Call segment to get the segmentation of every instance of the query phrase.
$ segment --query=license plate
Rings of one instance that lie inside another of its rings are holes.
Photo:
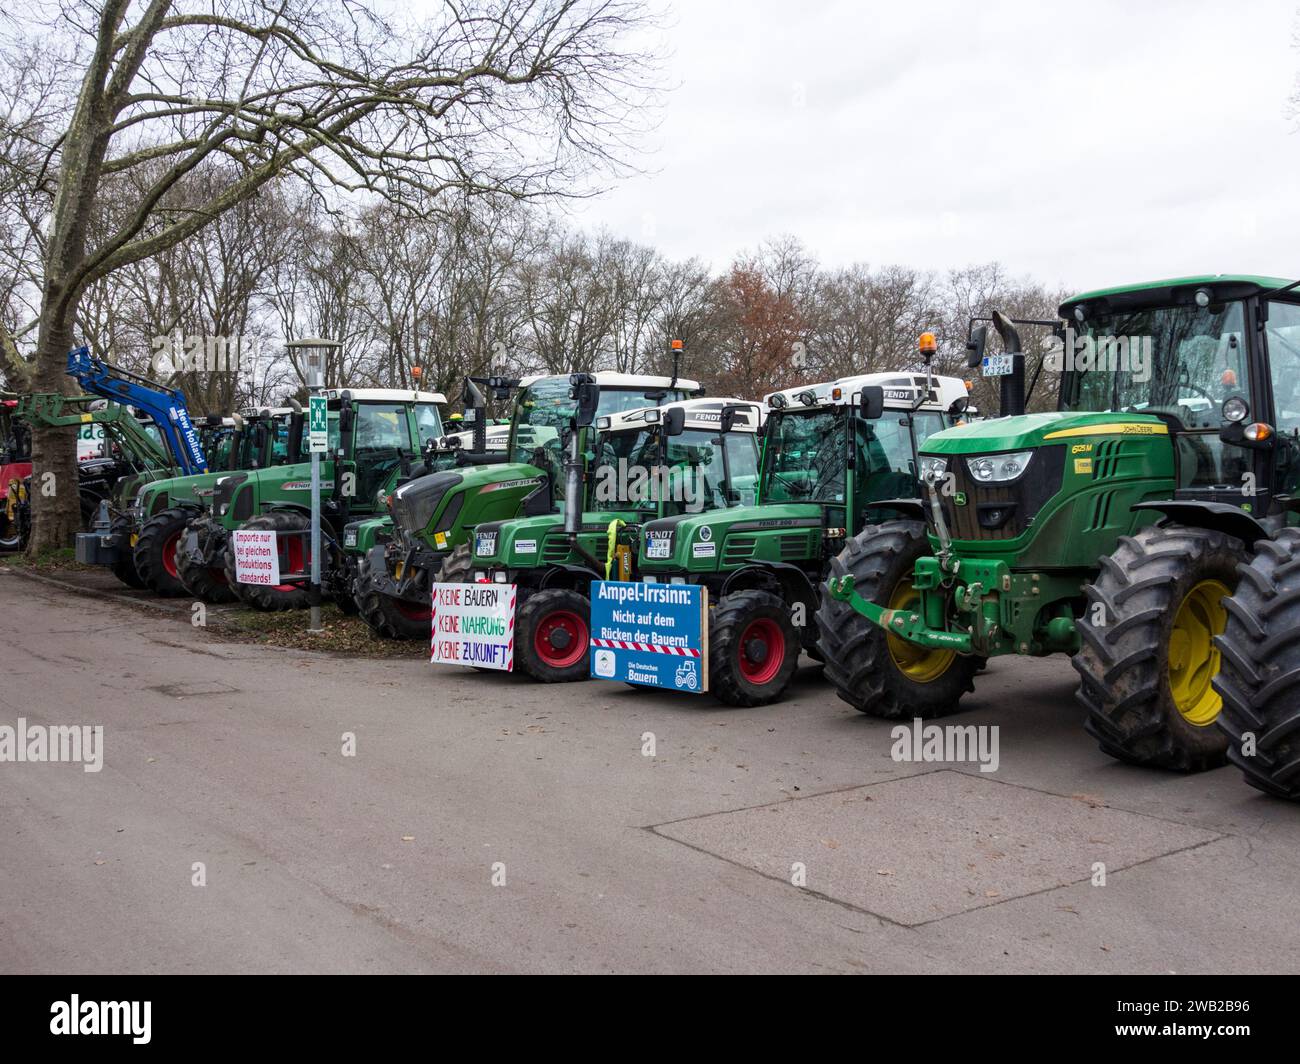
[[[982,367],[982,375],[986,377],[999,377],[1011,375],[1014,369],[1014,357],[1009,354],[1000,354],[998,355],[988,355],[984,357]]]
[[[668,559],[671,555],[671,540],[666,537],[648,537],[646,545],[646,557],[652,559]]]
[[[475,541],[475,552],[476,556],[490,556],[496,553],[496,544],[497,538],[495,533],[477,533]]]
[[[345,531],[345,535],[344,539],[345,545],[351,547],[357,545],[357,534],[355,530]]]

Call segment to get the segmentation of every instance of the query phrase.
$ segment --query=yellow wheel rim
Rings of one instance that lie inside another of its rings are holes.
[[[933,682],[945,674],[956,657],[956,652],[922,647],[887,633],[887,645],[894,664],[908,679],[921,684]],[[910,580],[905,578],[896,586],[887,606],[890,610],[911,611],[919,606],[920,596],[914,589]]]
[[[1213,640],[1226,629],[1227,614],[1220,601],[1232,592],[1219,580],[1205,580],[1193,587],[1178,608],[1170,638],[1167,669],[1170,689],[1176,708],[1187,722],[1200,728],[1213,724],[1221,709],[1223,700],[1212,687],[1212,680],[1220,668],[1220,653]]]

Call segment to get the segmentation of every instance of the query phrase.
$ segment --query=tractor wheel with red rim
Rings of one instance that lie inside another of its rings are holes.
[[[567,682],[585,679],[589,676],[588,662],[590,641],[589,628],[590,604],[587,597],[576,591],[565,589],[549,589],[530,594],[517,608],[515,659],[522,672],[541,682]]]
[[[309,520],[305,515],[292,511],[275,511],[250,519],[240,527],[245,530],[273,531],[277,533],[278,561],[281,575],[307,573],[310,566],[310,553],[307,536],[302,534],[310,530]],[[269,612],[305,608],[309,605],[307,584],[285,584],[267,586],[238,583],[237,578],[232,535],[225,549],[225,570],[227,581],[241,602],[255,609]]]
[[[148,519],[141,528],[132,555],[136,571],[145,588],[165,597],[178,597],[187,593],[177,567],[176,552],[189,522],[195,515],[194,511],[179,507],[174,507],[163,511]]]
[[[745,590],[726,595],[711,613],[709,641],[709,691],[722,702],[735,706],[758,706],[775,701],[783,694],[793,678],[801,651],[801,642],[791,621],[787,603],[777,595],[761,590]]]

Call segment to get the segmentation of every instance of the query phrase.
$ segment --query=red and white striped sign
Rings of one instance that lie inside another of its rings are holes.
[[[667,646],[634,642],[593,638],[590,643],[593,647],[614,649],[633,650],[677,656],[700,658],[701,654],[700,650],[693,648]]]
[[[451,664],[506,671],[513,671],[514,633],[517,586],[513,584],[481,583],[434,583],[431,597],[431,663]]]

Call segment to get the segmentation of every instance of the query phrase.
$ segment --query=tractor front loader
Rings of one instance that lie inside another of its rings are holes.
[[[866,529],[838,555],[818,620],[828,676],[843,699],[863,712],[892,719],[952,712],[971,685],[977,657],[1072,655],[1086,727],[1107,754],[1127,762],[1191,772],[1222,764],[1230,751],[1256,785],[1296,794],[1296,631],[1275,629],[1276,618],[1296,617],[1293,552],[1300,473],[1300,299],[1286,282],[1246,276],[1206,276],[1099,290],[1063,303],[1054,352],[1061,374],[1055,412],[1027,413],[1022,348],[1015,322],[994,314],[1004,353],[985,356],[986,325],[971,329],[970,362],[1002,380],[1002,417],[936,434],[920,452],[927,519],[888,522]],[[1247,731],[1262,744],[1248,756],[1235,745]]]

